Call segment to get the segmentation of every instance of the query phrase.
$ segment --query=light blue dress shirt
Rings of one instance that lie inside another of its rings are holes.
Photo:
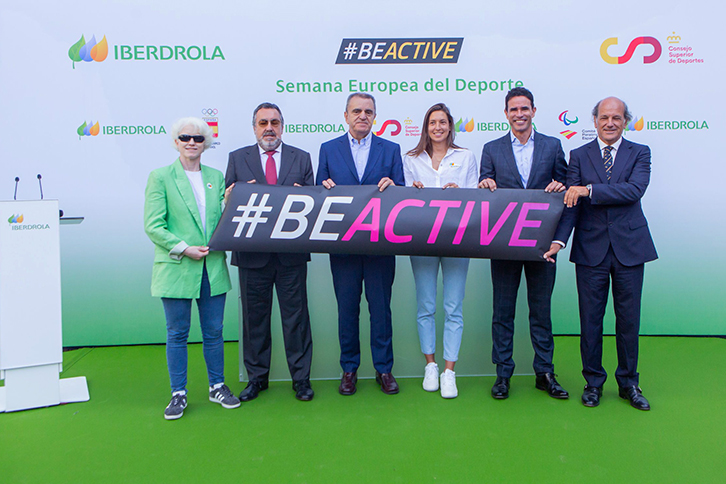
[[[530,136],[526,143],[522,144],[512,132],[510,131],[513,153],[524,188],[527,188],[527,184],[531,170],[534,146],[534,129],[532,129]]]
[[[352,156],[355,164],[359,180],[362,181],[369,156],[372,138],[373,135],[371,130],[368,135],[359,142],[348,132],[348,138],[349,138]]]

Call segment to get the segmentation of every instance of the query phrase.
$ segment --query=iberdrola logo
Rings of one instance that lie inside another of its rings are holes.
[[[80,140],[82,136],[96,136],[99,134],[100,130],[99,122],[98,121],[94,124],[92,121],[89,123],[84,122],[84,123],[78,127],[77,132]]]
[[[21,215],[11,215],[8,220],[8,223],[13,224],[18,224],[23,222],[24,218],[23,214],[19,214]]]
[[[462,132],[473,132],[475,125],[473,118],[463,120],[461,117],[455,125],[454,131]]]
[[[71,46],[68,52],[69,57],[73,62],[73,67],[75,70],[75,63],[83,61],[88,62],[96,61],[97,62],[102,62],[107,58],[108,52],[108,44],[105,35],[100,42],[96,43],[95,34],[90,41],[86,43],[84,36],[82,35],[78,42],[77,42]]]
[[[630,123],[626,125],[625,130],[626,131],[641,131],[644,127],[644,118],[641,116],[639,120],[635,117],[632,119]]]

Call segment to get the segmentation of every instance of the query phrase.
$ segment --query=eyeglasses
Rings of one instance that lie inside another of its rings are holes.
[[[268,124],[272,125],[274,127],[278,127],[281,125],[281,121],[278,119],[266,120],[268,119],[262,119],[257,122],[258,126],[263,128],[268,126]]]
[[[183,134],[178,136],[178,139],[183,142],[188,142],[192,139],[197,143],[202,143],[205,141],[205,137],[202,135],[189,135]]]

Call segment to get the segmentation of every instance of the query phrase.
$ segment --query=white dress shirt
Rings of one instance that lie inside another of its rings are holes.
[[[406,186],[412,186],[414,181],[419,181],[426,187],[442,187],[448,183],[455,183],[461,188],[476,188],[478,183],[479,169],[475,157],[472,152],[464,148],[449,148],[446,154],[439,164],[438,170],[434,170],[431,158],[426,151],[415,157],[406,154],[403,159],[404,176]]]

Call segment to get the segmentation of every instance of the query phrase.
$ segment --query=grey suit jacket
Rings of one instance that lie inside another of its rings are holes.
[[[567,172],[567,165],[561,143],[558,139],[535,132],[533,158],[532,165],[527,183],[527,189],[544,189],[553,179],[565,184]],[[515,160],[509,132],[505,136],[487,143],[482,150],[480,181],[486,178],[493,178],[499,188],[524,188]]]

